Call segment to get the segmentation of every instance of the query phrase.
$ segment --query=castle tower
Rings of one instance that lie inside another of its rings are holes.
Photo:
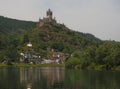
[[[53,19],[52,18],[52,12],[49,8],[48,11],[46,13],[47,18]]]
[[[45,23],[49,23],[56,24],[57,23],[55,18],[53,18],[53,13],[49,8],[46,12],[46,17],[42,18],[44,19],[39,19],[38,26],[39,27],[43,26]]]

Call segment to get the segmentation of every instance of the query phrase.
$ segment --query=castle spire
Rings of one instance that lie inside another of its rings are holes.
[[[50,8],[49,8],[47,12],[46,11],[46,15],[47,17],[52,19],[52,14],[53,14]]]

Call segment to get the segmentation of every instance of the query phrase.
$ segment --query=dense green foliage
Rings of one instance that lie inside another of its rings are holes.
[[[7,61],[9,65],[11,61],[18,61],[19,59],[19,51],[20,39],[19,41],[18,37],[20,34],[24,34],[24,32],[28,32],[27,31],[32,29],[36,27],[36,23],[35,22],[25,21],[17,20],[8,18],[1,16],[0,17],[0,62],[6,61],[6,63]]]
[[[0,33],[3,34],[17,34],[25,31],[28,30],[32,29],[36,27],[36,23],[34,22],[28,21],[24,21],[13,19],[8,18],[6,17],[0,16]]]
[[[23,37],[30,40],[33,44],[34,49],[39,52],[45,56],[45,55],[48,56],[49,49],[55,49],[53,50],[65,53],[72,54],[72,52],[73,52],[78,49],[85,49],[86,47],[92,45],[90,46],[95,45],[95,46],[102,42],[100,40],[91,35],[91,37],[88,36],[88,34],[86,34],[78,32],[73,31],[69,29],[65,26],[60,24],[53,24],[47,23],[45,24],[44,25],[40,27],[30,31],[26,34],[23,35],[27,37]],[[94,38],[91,38],[92,37]]]
[[[67,68],[85,69],[108,70],[116,70],[120,69],[120,44],[119,42],[111,41],[102,41],[99,39],[90,34],[82,33],[83,32],[78,32],[71,30],[64,25],[60,24],[56,24],[46,23],[42,26],[38,28],[35,22],[21,21],[7,18],[1,17],[0,18],[0,63],[4,62],[5,61],[9,64],[11,64],[11,62],[19,62],[20,54],[20,52],[27,51],[27,43],[30,42],[33,44],[33,50],[41,54],[42,58],[48,58],[50,53],[51,49],[55,49],[53,50],[64,53],[69,55],[67,59],[66,60],[65,64]]]
[[[120,43],[118,42],[111,41],[107,41],[102,44],[98,46],[89,46],[84,50],[80,51],[82,50],[76,51],[74,52],[72,58],[71,56],[67,62],[66,61],[66,66],[69,68],[84,69],[88,69],[103,70],[103,69],[106,70],[118,70],[120,65]]]

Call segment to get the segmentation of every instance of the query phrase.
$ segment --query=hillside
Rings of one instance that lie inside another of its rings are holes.
[[[71,30],[64,25],[60,24],[57,24],[45,23],[43,26],[39,27],[36,26],[36,23],[32,22],[21,21],[7,18],[1,17],[1,22],[0,22],[2,26],[0,26],[0,28],[4,28],[2,29],[0,29],[0,33],[1,31],[2,35],[0,35],[0,50],[1,56],[0,54],[0,59],[3,60],[8,58],[15,61],[15,60],[19,60],[19,53],[26,50],[26,45],[29,41],[30,42],[33,44],[33,48],[38,52],[40,53],[42,57],[47,57],[48,55],[48,49],[53,49],[58,52],[68,53],[70,54],[74,52],[74,51],[78,49],[82,50],[86,48],[88,46],[93,45],[97,45],[102,41],[90,34],[80,33],[82,32],[76,32],[72,30]],[[10,35],[12,34],[20,34],[18,35]],[[7,33],[7,37],[6,35]],[[14,57],[13,55],[14,53]],[[13,49],[15,50],[12,50]]]
[[[36,23],[35,22],[23,21],[11,19],[3,17],[0,17],[0,63],[7,61],[8,64],[12,62],[19,62],[21,52],[26,52],[28,51],[28,47],[26,45],[30,42],[32,43],[34,51],[40,54],[41,58],[48,58],[49,60],[49,55],[51,54],[51,50],[53,50],[56,52],[61,52],[61,53],[69,55],[66,60],[65,64],[67,68],[84,69],[107,70],[120,70],[120,42],[110,41],[103,41],[97,38],[93,35],[88,33],[77,32],[70,29],[64,25],[62,24],[56,23],[55,19],[54,21],[53,19],[53,23],[48,20],[49,19],[39,20],[42,21],[42,25],[40,21],[39,24],[41,25],[36,25]]]
[[[32,42],[32,43],[34,47],[37,51],[43,50],[47,50],[48,48],[53,49],[56,51],[64,52],[67,53],[71,53],[75,50],[81,49],[79,50],[81,50],[87,47],[87,46],[96,45],[100,43],[101,42],[102,42],[101,40],[97,38],[90,34],[80,33],[82,32],[76,32],[72,30],[71,30],[65,26],[61,24],[53,24],[47,23],[42,26],[38,28],[38,27],[30,31],[26,34],[24,35],[27,35],[30,42]]]
[[[5,17],[1,16],[0,17],[0,33],[5,34],[17,34],[25,31],[36,27],[36,22],[26,21],[18,20]]]
[[[50,52],[49,51],[49,50],[54,49],[54,51],[59,52],[65,53],[69,54],[69,58],[66,59],[66,63],[65,63],[67,68],[85,69],[104,70],[119,70],[120,60],[120,44],[119,42],[111,41],[102,41],[94,36],[94,35],[74,31],[61,24],[57,24],[45,23],[45,24],[41,26],[29,31],[20,37],[24,38],[23,42],[23,47],[21,47],[22,50],[26,50],[26,48],[24,45],[26,44],[25,40],[26,38],[26,41],[30,41],[33,45],[33,48],[38,52],[42,54],[40,55],[44,58],[47,58]]]

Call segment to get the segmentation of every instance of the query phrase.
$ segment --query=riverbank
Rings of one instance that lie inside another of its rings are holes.
[[[65,67],[65,64],[25,64],[21,63],[23,64],[14,64],[10,65],[4,64],[0,64],[0,67]]]

